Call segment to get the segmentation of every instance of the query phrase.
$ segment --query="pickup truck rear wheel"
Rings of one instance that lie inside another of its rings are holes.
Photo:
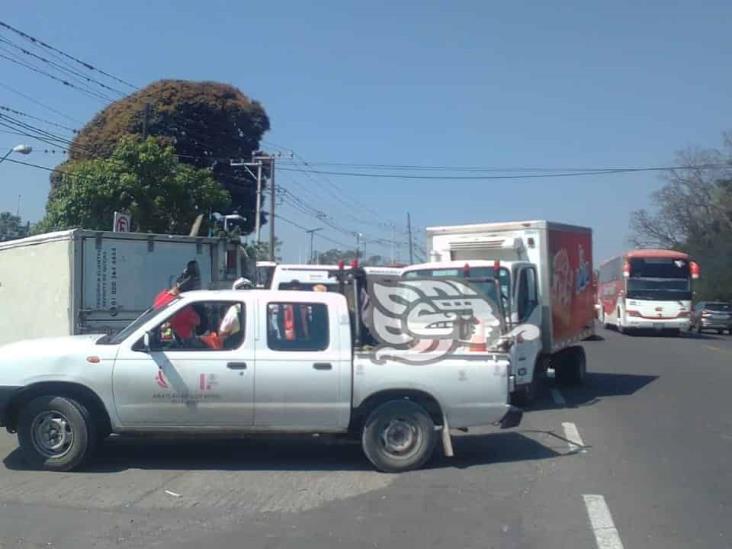
[[[67,397],[47,395],[35,398],[21,408],[18,420],[18,436],[20,447],[25,459],[33,468],[57,471],[68,471],[79,467],[88,457],[97,442],[95,422],[90,421],[88,411],[82,403]]]
[[[434,423],[423,407],[406,399],[386,402],[371,412],[365,424],[362,434],[362,447],[366,456],[377,469],[384,472],[395,473],[419,468],[429,460],[433,453],[437,438]]]

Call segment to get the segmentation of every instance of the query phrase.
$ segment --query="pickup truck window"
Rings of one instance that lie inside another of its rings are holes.
[[[209,302],[197,302],[179,310],[173,315],[168,317],[151,331],[151,349],[157,351],[225,351],[239,348],[244,343],[245,305],[239,302],[225,301],[211,301]]]
[[[328,310],[326,305],[322,303],[300,303],[279,302],[267,304],[267,344],[270,349],[278,351],[319,351],[327,349],[329,345],[329,331]]]

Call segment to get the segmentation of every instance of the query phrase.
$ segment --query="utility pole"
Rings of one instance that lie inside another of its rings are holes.
[[[256,202],[255,225],[256,242],[259,244],[261,240],[261,204],[262,182],[262,164],[260,160],[256,164],[257,171],[256,172],[256,180],[257,184],[256,193]]]
[[[275,173],[275,158],[271,156],[269,157],[270,165],[270,175],[271,197],[270,206],[269,225],[270,257],[270,261],[275,261],[275,210],[276,196]]]
[[[411,219],[410,214],[411,213],[407,212],[407,224],[409,243],[409,260],[410,264],[413,264],[413,240],[412,236]]]
[[[313,246],[314,236],[315,232],[322,230],[322,228],[317,228],[313,229],[310,229],[305,231],[310,237],[309,252],[309,256],[308,263],[310,264],[314,263],[313,250],[314,250]]]
[[[356,259],[358,260],[360,257],[360,239],[362,235],[361,233],[357,232],[355,233],[356,239]]]
[[[251,162],[239,161],[230,161],[230,167],[244,167],[250,175],[256,180],[256,184],[255,227],[256,243],[259,245],[261,233],[261,205],[262,183],[262,158],[257,156],[254,152]],[[256,173],[252,171],[252,168],[256,168]]]

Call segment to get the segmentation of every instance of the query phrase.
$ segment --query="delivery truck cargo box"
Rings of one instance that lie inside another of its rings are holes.
[[[3,326],[0,332],[0,344],[22,339],[89,333],[116,333],[148,308],[158,292],[171,286],[188,261],[196,260],[200,267],[202,288],[228,288],[242,271],[238,246],[232,246],[228,239],[132,233],[118,233],[77,229],[40,235],[0,244],[0,312]]]
[[[541,305],[546,310],[542,317],[542,335],[543,353],[554,353],[592,335],[594,331],[594,309],[592,285],[592,232],[589,228],[539,220],[533,221],[498,223],[487,223],[427,228],[427,241],[431,262],[483,260],[514,261],[527,261],[536,265],[538,277],[538,292]]]

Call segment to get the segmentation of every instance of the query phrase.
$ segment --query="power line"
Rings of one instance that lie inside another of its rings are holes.
[[[103,75],[129,87],[137,91],[138,87],[122,79],[104,71],[94,66],[47,43],[20,30],[3,21],[0,21],[0,26],[9,30],[17,34],[27,40],[35,44],[57,53],[79,64],[85,68]]]
[[[23,112],[6,106],[0,105],[0,110],[8,112],[21,116],[45,123],[56,127],[70,131],[77,134],[77,130],[68,126],[61,124]]]
[[[77,119],[75,119],[60,111],[41,102],[30,96],[19,91],[4,83],[0,82],[0,87],[1,87],[47,110],[63,117],[73,122],[81,124],[82,122]]]
[[[99,93],[82,88],[68,81],[51,74],[28,63],[21,61],[0,53],[0,58],[3,58],[13,63],[45,76],[51,79],[61,83],[66,86],[82,92],[91,97],[104,101],[111,101],[111,99]]]
[[[15,43],[0,36],[0,43],[4,43],[26,55],[42,62],[54,68],[67,74],[90,83],[96,84],[100,87],[120,95],[126,95],[126,93],[107,85],[100,81],[82,73],[77,70],[56,62],[26,49],[16,44]]]
[[[510,175],[501,175],[459,176],[443,175],[437,176],[410,174],[394,174],[347,172],[334,171],[312,170],[313,173],[350,177],[384,178],[393,179],[416,180],[489,180],[522,179],[535,179],[597,175],[668,171],[687,169],[720,169],[732,167],[728,164],[707,164],[709,165],[687,166],[650,167],[608,168],[602,168],[580,171],[553,173]],[[303,172],[304,170],[294,168],[280,167],[280,170],[294,172]]]

